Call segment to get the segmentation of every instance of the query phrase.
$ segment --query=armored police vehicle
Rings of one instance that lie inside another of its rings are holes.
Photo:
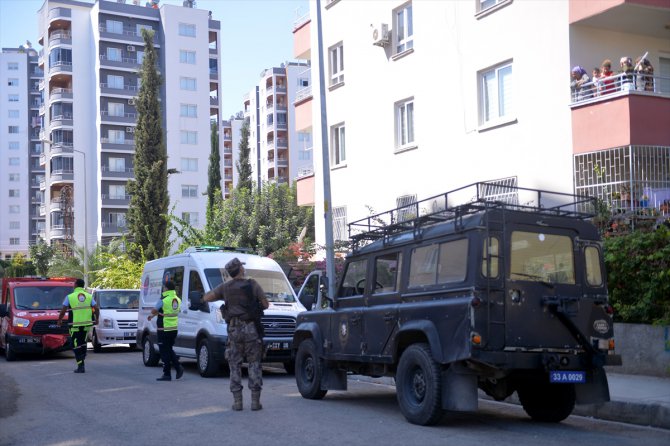
[[[322,399],[329,390],[347,390],[347,373],[395,377],[398,404],[409,422],[426,426],[440,421],[446,411],[475,411],[478,404],[478,388],[500,401],[516,392],[527,415],[538,421],[559,422],[571,414],[575,404],[609,401],[608,381],[603,366],[621,364],[620,356],[614,353],[612,309],[608,302],[602,249],[597,230],[589,220],[596,204],[593,198],[487,183],[477,183],[349,224],[352,252],[348,257],[334,296],[325,296],[325,286],[306,286],[298,297],[309,311],[299,314],[292,345],[296,352],[295,375],[299,392],[308,399]]]

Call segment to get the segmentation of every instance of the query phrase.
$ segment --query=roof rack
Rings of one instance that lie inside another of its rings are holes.
[[[192,246],[185,249],[183,253],[206,252],[235,252],[248,254],[253,252],[253,248],[237,247],[218,246],[212,245],[204,245],[200,246]]]
[[[477,182],[460,188],[352,222],[348,226],[352,250],[355,251],[370,242],[380,239],[388,240],[391,235],[409,231],[417,232],[422,227],[453,220],[458,220],[467,215],[498,209],[531,212],[549,216],[559,216],[580,219],[592,218],[596,215],[597,198],[536,189],[523,188],[513,185],[507,185],[496,182]]]

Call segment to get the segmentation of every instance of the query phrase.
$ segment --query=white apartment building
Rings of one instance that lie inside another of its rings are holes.
[[[143,27],[154,31],[154,44],[158,54],[158,68],[163,81],[160,94],[169,169],[176,169],[179,173],[170,175],[168,183],[171,210],[197,227],[204,226],[206,201],[201,198],[207,187],[207,171],[210,148],[210,118],[219,121],[220,99],[219,55],[220,23],[210,18],[208,11],[192,8],[187,1],[184,6],[162,5],[158,8],[147,7],[141,2],[46,0],[39,12],[39,42],[44,48],[40,53],[39,63],[46,73],[41,85],[44,104],[40,111],[45,123],[42,138],[46,143],[44,160],[45,172],[43,212],[46,218],[46,238],[54,243],[71,242],[91,248],[96,243],[106,243],[126,232],[126,213],[131,200],[126,190],[127,181],[133,179],[134,134],[137,116],[135,102],[140,86],[140,70],[144,55]]]
[[[670,77],[670,8],[666,2],[625,0],[608,2],[560,1],[465,0],[459,1],[383,0],[367,1],[321,0],[323,72],[319,71],[316,0],[310,0],[310,15],[294,24],[294,57],[310,61],[313,87],[296,101],[296,130],[313,133],[315,174],[299,180],[299,204],[317,204],[315,215],[321,215],[324,202],[320,80],[325,80],[328,156],[335,240],[347,240],[347,223],[478,181],[498,180],[524,187],[571,192],[605,193],[604,182],[615,188],[630,183],[634,188],[649,180],[650,165],[659,164],[655,187],[670,187],[670,90],[663,86]],[[571,103],[569,71],[573,65],[583,65],[589,71],[609,57],[617,68],[620,55],[638,56],[646,52],[659,74],[656,92],[624,91],[583,104]],[[316,217],[316,244],[325,245],[325,221]],[[642,157],[657,160],[636,171],[634,162]],[[596,166],[606,169],[602,179],[593,173]]]
[[[228,198],[234,188],[238,183],[239,174],[237,168],[237,164],[239,160],[239,147],[241,139],[241,130],[244,124],[244,118],[240,115],[232,117],[228,120],[221,121],[221,125],[219,133],[220,147],[220,156],[221,160],[220,165],[220,170],[223,184],[222,191],[224,198]]]
[[[9,259],[18,253],[28,255],[28,247],[44,229],[44,219],[39,217],[39,205],[42,200],[38,185],[43,178],[43,170],[39,161],[42,149],[39,140],[39,132],[41,124],[38,114],[39,102],[39,92],[38,83],[42,76],[42,72],[37,66],[37,52],[28,45],[20,48],[3,48],[0,57],[0,211],[5,217],[0,220],[0,258]]]
[[[310,132],[296,132],[294,104],[297,92],[311,81],[309,65],[304,62],[287,62],[281,66],[267,69],[262,72],[260,82],[244,97],[243,108],[245,118],[249,120],[250,134],[249,138],[250,154],[254,181],[259,185],[266,182],[291,183],[298,177],[298,173],[312,168],[312,146]]]

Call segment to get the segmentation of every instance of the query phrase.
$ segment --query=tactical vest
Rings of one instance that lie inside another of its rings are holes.
[[[75,288],[73,292],[67,296],[68,298],[68,302],[72,312],[72,318],[71,325],[73,328],[80,327],[92,326],[92,295],[88,293],[82,288]]]
[[[174,331],[178,329],[178,316],[180,309],[181,301],[174,290],[169,290],[162,293],[162,308],[159,314],[162,318],[163,331]]]

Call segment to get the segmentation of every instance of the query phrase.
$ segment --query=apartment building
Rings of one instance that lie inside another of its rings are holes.
[[[297,92],[310,83],[310,70],[307,62],[287,62],[278,67],[262,70],[259,83],[243,99],[243,114],[249,122],[250,137],[249,135],[250,155],[254,181],[258,184],[269,183],[290,183],[298,177],[298,173],[312,168],[311,133],[296,131],[294,102]]]
[[[154,32],[153,42],[158,54],[158,69],[163,81],[160,93],[169,169],[175,168],[179,173],[170,175],[168,183],[171,210],[199,227],[204,226],[205,202],[201,197],[207,186],[207,171],[210,148],[210,119],[219,122],[220,98],[220,23],[212,19],[208,11],[192,8],[192,2],[148,8],[140,1],[125,2],[97,0],[93,3],[71,0],[46,0],[39,12],[39,43],[43,45],[38,64],[45,74],[40,86],[43,104],[39,111],[44,123],[41,140],[45,142],[45,153],[41,160],[45,168],[44,201],[41,212],[46,217],[46,238],[53,243],[71,243],[90,248],[96,243],[105,243],[125,233],[127,212],[130,200],[125,186],[133,177],[134,137],[137,115],[135,100],[140,88],[140,70],[144,55],[143,28]]]
[[[221,149],[220,154],[221,159],[220,168],[223,186],[222,191],[224,198],[229,198],[232,191],[238,182],[239,174],[237,168],[237,164],[239,160],[239,147],[241,139],[241,130],[244,124],[244,118],[240,112],[237,116],[233,116],[228,120],[221,121],[221,128],[219,135]]]
[[[38,85],[43,74],[37,65],[38,53],[28,44],[19,48],[3,48],[0,57],[0,210],[5,216],[0,223],[0,258],[9,259],[18,253],[28,255],[28,248],[44,230],[44,219],[39,216],[39,206],[43,199],[38,185],[43,178],[44,170],[40,165],[40,157],[42,149],[39,137],[41,122],[38,113],[40,102]]]
[[[334,240],[347,240],[347,222],[479,181],[497,181],[503,184],[578,193],[587,192],[607,199],[613,188],[627,185],[641,196],[645,188],[659,200],[670,190],[670,105],[670,6],[662,0],[629,0],[542,2],[502,0],[477,0],[450,2],[391,0],[356,2],[334,0],[310,1],[310,14],[294,24],[294,57],[310,61],[312,86],[295,100],[297,130],[313,132],[315,172],[298,180],[300,204],[324,203],[323,172],[330,176]],[[656,88],[650,92],[624,88],[580,102],[571,100],[570,67],[581,64],[589,70],[609,57],[617,68],[620,56],[638,57],[645,54],[655,69]],[[322,157],[321,96],[325,97],[327,158]],[[320,4],[323,72],[319,71],[317,8]],[[317,244],[325,244],[325,222],[316,218]],[[630,198],[629,207],[642,206],[643,201]]]

